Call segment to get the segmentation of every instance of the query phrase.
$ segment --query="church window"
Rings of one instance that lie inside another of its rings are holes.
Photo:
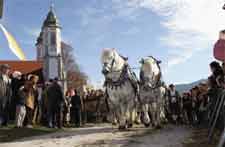
[[[50,35],[51,39],[51,45],[56,45],[56,33],[55,32],[51,32],[51,37]]]

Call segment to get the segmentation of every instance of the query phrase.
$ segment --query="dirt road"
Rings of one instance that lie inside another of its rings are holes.
[[[185,139],[189,137],[191,133],[191,129],[185,128],[187,127],[169,125],[162,129],[158,130],[147,129],[143,127],[136,127],[127,131],[119,132],[116,128],[112,128],[112,126],[108,125],[100,125],[100,126],[84,128],[76,129],[69,129],[62,132],[59,132],[42,136],[33,137],[27,138],[10,143],[4,143],[0,144],[0,147],[182,147],[182,143]]]

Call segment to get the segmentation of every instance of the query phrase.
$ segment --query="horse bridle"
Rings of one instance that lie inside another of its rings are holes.
[[[155,89],[159,87],[159,84],[161,76],[161,70],[160,72],[159,75],[160,73],[160,78],[157,78],[159,79],[155,82],[154,82],[154,86],[149,86],[149,85],[147,86],[151,89]],[[151,56],[148,56],[152,58],[153,58],[157,65],[160,70],[160,67],[158,61],[158,60]],[[154,75],[155,76],[153,72],[153,76],[152,76],[150,80],[149,78],[149,82],[152,81],[154,81]],[[145,85],[145,81],[143,81],[143,85]],[[144,63],[143,62],[143,64],[144,64]]]
[[[110,72],[121,72],[118,80],[117,81],[113,81],[113,83],[111,78],[111,80],[109,79],[108,78],[108,82],[110,82],[111,84],[114,83],[112,84],[117,86],[122,84],[120,83],[124,83],[124,81],[127,77],[128,71],[126,69],[130,70],[129,69],[129,66],[126,64],[125,63],[122,69],[117,71],[113,71],[113,67],[116,61],[115,58],[116,57],[115,53],[113,53],[114,57],[110,65],[111,65],[109,73]]]
[[[111,63],[111,68],[110,66],[111,73],[113,71],[113,67],[115,63],[115,55]]]
[[[116,56],[114,51],[113,53],[113,57],[114,57],[111,63],[110,72],[121,72],[123,70],[113,71],[113,67],[116,61],[115,58]]]

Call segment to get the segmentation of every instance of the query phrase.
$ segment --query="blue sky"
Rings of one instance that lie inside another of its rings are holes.
[[[62,37],[64,41],[70,44],[74,47],[74,54],[83,71],[88,75],[92,84],[98,85],[103,79],[101,72],[100,54],[103,48],[115,48],[123,55],[129,57],[129,62],[132,67],[137,67],[139,58],[152,55],[163,61],[162,67],[163,71],[164,79],[167,83],[185,83],[194,81],[203,78],[207,78],[209,71],[208,64],[213,60],[212,49],[215,42],[218,38],[218,32],[225,27],[225,13],[221,8],[223,5],[223,0],[217,0],[213,1],[207,0],[176,0],[173,1],[169,0],[90,0],[86,1],[82,0],[53,0],[54,5],[54,9],[62,27]],[[29,59],[36,59],[36,54],[35,43],[43,22],[49,10],[51,0],[6,0],[3,19],[0,21],[16,39]],[[16,56],[9,50],[6,40],[0,31],[0,60],[17,60]]]

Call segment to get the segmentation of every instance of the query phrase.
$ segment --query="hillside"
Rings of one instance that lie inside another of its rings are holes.
[[[197,85],[202,82],[207,81],[204,79],[202,79],[191,83],[185,84],[178,84],[176,85],[176,89],[181,93],[189,90],[193,87]]]

